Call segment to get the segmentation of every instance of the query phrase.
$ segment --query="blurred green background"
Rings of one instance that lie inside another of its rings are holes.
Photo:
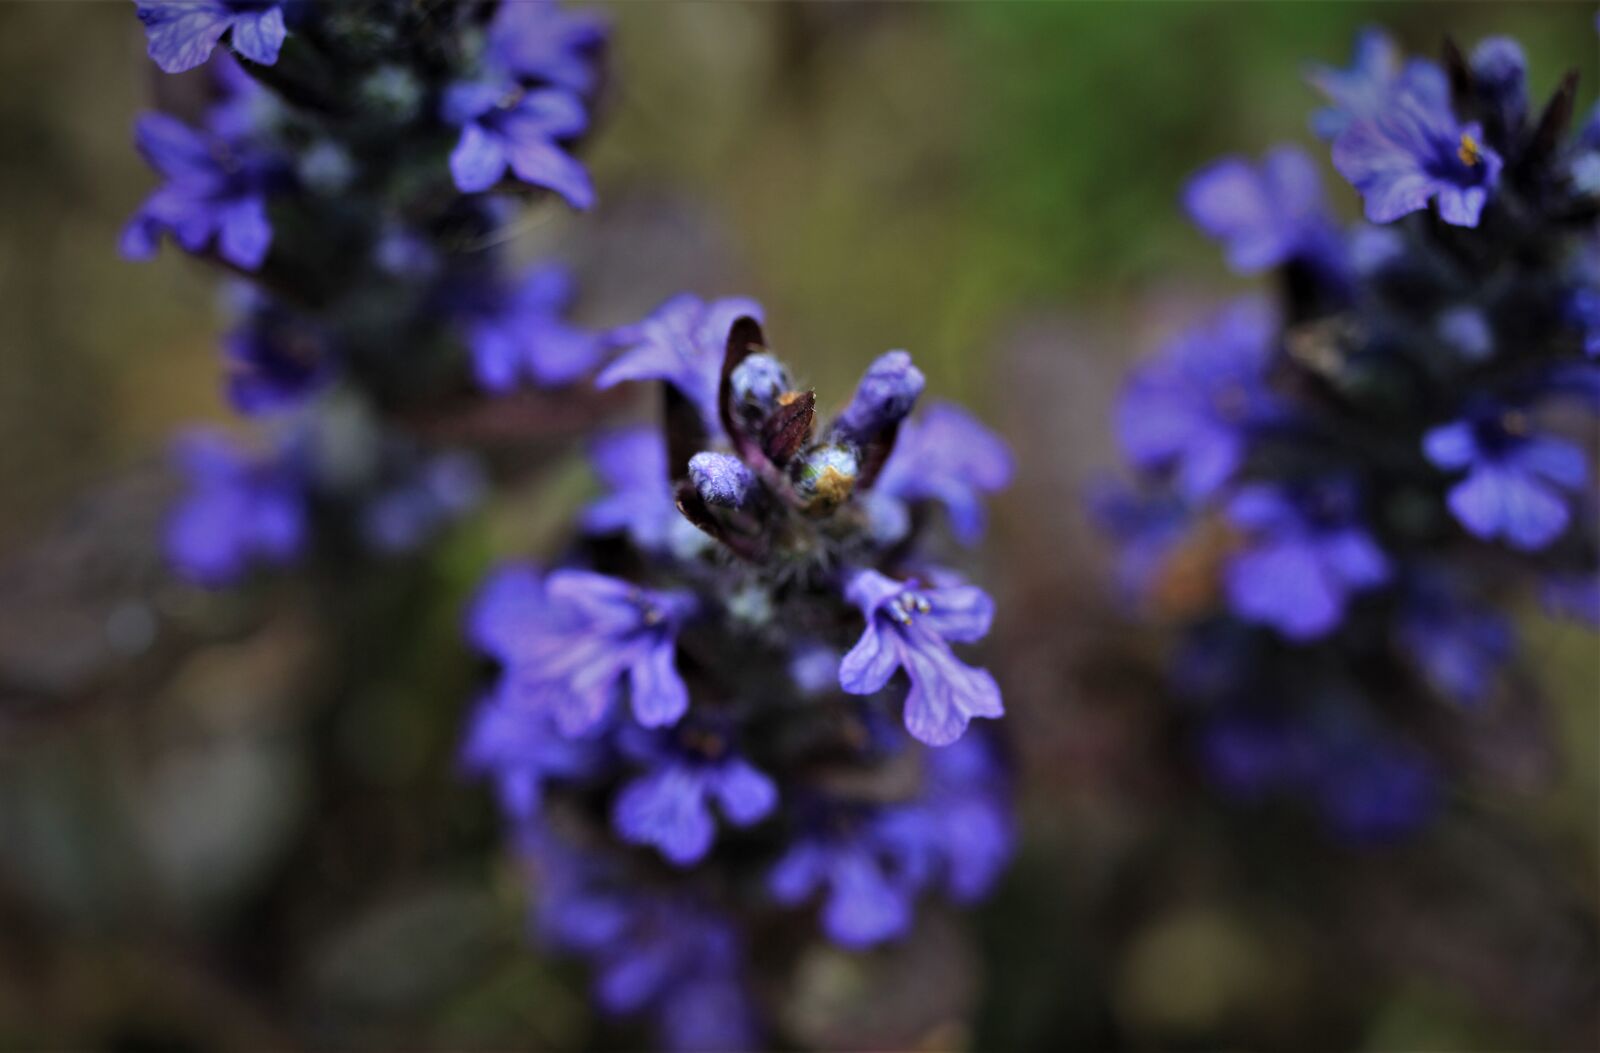
[[[985,557],[1006,611],[995,645],[1020,739],[1028,846],[1003,896],[981,916],[969,993],[977,1030],[922,1030],[923,1044],[987,1047],[1565,1048],[1593,1030],[1597,793],[1596,655],[1593,638],[1533,623],[1531,651],[1555,697],[1555,763],[1528,763],[1525,793],[1482,805],[1500,826],[1452,830],[1403,858],[1329,859],[1293,831],[1246,832],[1186,805],[1161,770],[1160,717],[1119,696],[1095,655],[1140,652],[1095,597],[1102,557],[1077,508],[1083,482],[1113,462],[1107,408],[1121,370],[1190,306],[1246,288],[1181,216],[1175,197],[1187,174],[1212,157],[1310,139],[1305,62],[1346,63],[1355,30],[1380,23],[1418,52],[1507,32],[1528,48],[1536,98],[1576,66],[1587,106],[1600,79],[1591,3],[958,3],[661,3],[605,4],[617,32],[600,129],[588,149],[602,204],[584,217],[545,204],[528,217],[521,248],[568,259],[585,279],[587,320],[622,324],[678,290],[762,299],[777,348],[831,401],[843,397],[868,357],[893,346],[913,351],[937,395],[969,402],[1013,441],[1022,466]],[[211,272],[171,250],[149,265],[121,261],[115,234],[153,181],[131,148],[130,123],[161,86],[128,3],[0,4],[0,549],[6,562],[0,606],[0,1045],[541,1045],[603,1042],[586,1015],[581,976],[542,963],[517,945],[515,882],[492,861],[493,825],[481,796],[453,780],[450,739],[471,688],[453,609],[492,552],[533,550],[589,485],[574,460],[425,566],[400,570],[360,594],[363,632],[330,642],[295,607],[358,601],[282,589],[235,601],[171,591],[149,553],[167,491],[158,460],[173,429],[195,419],[227,420],[216,357],[218,286]],[[793,997],[816,1010],[796,1030],[819,1045],[905,1033],[858,1017],[872,984],[830,960]],[[146,596],[183,643],[159,661],[141,659]],[[373,863],[344,840],[354,830],[386,846]],[[1353,215],[1353,194],[1327,169],[1329,198]],[[1395,946],[1361,946],[1375,920]]]

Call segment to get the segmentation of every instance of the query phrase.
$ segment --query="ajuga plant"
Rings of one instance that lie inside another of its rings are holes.
[[[1600,109],[1573,132],[1578,77],[1570,73],[1542,106],[1528,99],[1523,52],[1511,39],[1486,39],[1467,55],[1447,41],[1441,63],[1403,58],[1389,38],[1373,30],[1360,37],[1351,69],[1314,68],[1309,79],[1329,100],[1312,125],[1363,204],[1366,222],[1344,228],[1326,207],[1315,161],[1297,146],[1279,146],[1257,161],[1228,157],[1196,174],[1182,196],[1193,222],[1220,243],[1236,272],[1273,274],[1275,296],[1246,298],[1182,332],[1130,377],[1118,411],[1118,437],[1141,485],[1098,495],[1095,509],[1123,538],[1122,582],[1148,615],[1177,625],[1169,685],[1204,768],[1223,789],[1254,802],[1302,802],[1352,838],[1397,836],[1421,826],[1482,774],[1466,762],[1461,725],[1527,704],[1534,688],[1520,660],[1513,623],[1525,597],[1539,597],[1552,613],[1600,622],[1593,470],[1583,451],[1600,397],[1600,232]]]
[[[609,348],[608,338],[563,321],[572,283],[559,267],[515,271],[504,244],[520,198],[553,193],[580,210],[595,201],[588,173],[569,151],[587,130],[590,103],[601,82],[605,26],[591,15],[566,12],[550,0],[501,4],[476,0],[283,0],[137,0],[152,60],[168,74],[202,67],[207,102],[193,124],[166,113],[147,114],[136,125],[137,146],[161,180],[123,232],[122,252],[133,259],[151,256],[164,238],[234,276],[233,329],[222,345],[227,394],[239,413],[266,421],[267,437],[255,451],[208,432],[180,443],[180,461],[192,488],[172,518],[168,547],[177,569],[208,584],[235,580],[255,564],[287,562],[316,547],[339,553],[410,550],[479,498],[485,483],[477,460],[437,438],[471,433],[471,408],[518,387],[568,385],[592,372]]]
[[[761,993],[782,990],[784,970],[817,934],[846,949],[867,948],[908,935],[920,903],[939,895],[962,904],[985,894],[1009,856],[1011,837],[1004,769],[994,743],[970,720],[1002,716],[1001,691],[991,675],[956,653],[988,633],[994,606],[984,591],[930,561],[932,530],[943,517],[956,539],[975,540],[982,528],[982,497],[1009,481],[1010,457],[1000,441],[960,409],[943,404],[911,417],[925,380],[902,350],[875,360],[848,403],[828,424],[765,341],[758,304],[681,296],[616,336],[623,352],[597,378],[600,386],[649,381],[662,391],[661,428],[607,434],[594,444],[594,465],[608,492],[582,514],[580,531],[557,569],[512,564],[495,572],[470,613],[469,636],[498,670],[465,742],[465,762],[496,785],[516,848],[529,869],[540,935],[592,964],[596,1002],[608,1013],[645,1016],[673,1048],[751,1048],[771,1039]]]

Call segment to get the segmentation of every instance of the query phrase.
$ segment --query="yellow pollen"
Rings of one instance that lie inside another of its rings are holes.
[[[834,503],[842,502],[850,494],[855,478],[840,471],[832,465],[827,465],[819,474],[815,484],[815,492],[825,500]]]
[[[788,391],[778,395],[778,403],[782,406],[787,406],[792,404],[801,397],[801,392],[797,391]]]
[[[1479,146],[1470,134],[1463,133],[1460,138],[1460,143],[1457,153],[1458,158],[1467,166],[1476,166],[1481,160],[1481,152]]]

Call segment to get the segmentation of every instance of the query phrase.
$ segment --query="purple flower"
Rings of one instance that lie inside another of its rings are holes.
[[[573,382],[594,368],[608,346],[607,336],[571,325],[561,318],[573,297],[573,283],[569,274],[560,266],[544,265],[533,268],[496,306],[496,310],[473,325],[469,339],[475,372],[480,386],[491,392],[509,392],[525,377],[542,386],[557,386]]]
[[[1514,641],[1507,621],[1493,613],[1462,604],[1460,597],[1438,589],[1420,591],[1409,600],[1397,629],[1396,641],[1436,691],[1453,701],[1466,706],[1480,705],[1487,696],[1498,671],[1510,657]]]
[[[814,642],[807,642],[797,646],[788,663],[788,673],[801,695],[808,698],[821,696],[838,690],[838,670],[841,656],[836,650]]]
[[[1353,840],[1380,840],[1404,834],[1421,825],[1433,814],[1437,799],[1435,777],[1421,757],[1405,745],[1383,738],[1375,729],[1355,727],[1350,720],[1326,712],[1297,714],[1229,711],[1208,721],[1201,736],[1202,758],[1210,777],[1229,793],[1244,799],[1259,799],[1278,792],[1303,793],[1315,801],[1332,829]]]
[[[1526,61],[1522,49],[1516,41],[1506,37],[1490,37],[1481,41],[1473,51],[1470,62],[1477,101],[1486,113],[1492,129],[1503,137],[1514,134],[1522,125],[1527,110]]]
[[[227,143],[241,144],[254,141],[276,131],[286,116],[284,103],[247,72],[229,53],[223,53],[208,64],[207,71],[214,86],[216,101],[205,110],[204,128]]]
[[[1442,221],[1459,226],[1476,227],[1491,190],[1496,186],[1502,164],[1499,154],[1482,142],[1482,129],[1477,123],[1459,124],[1450,110],[1448,98],[1402,89],[1393,94],[1378,113],[1355,120],[1333,141],[1333,164],[1363,196],[1367,218],[1374,223],[1390,223],[1435,201]]]
[[[940,884],[956,902],[972,903],[989,893],[1012,854],[1014,839],[1003,773],[989,746],[976,735],[924,756],[924,783],[917,796],[904,803],[869,805],[852,802],[825,802],[805,832],[768,874],[768,891],[777,902],[795,906],[826,888],[821,918],[828,937],[846,948],[866,947],[903,935],[911,926],[915,897],[923,890]]]
[[[615,432],[595,440],[589,453],[596,472],[611,491],[585,508],[581,520],[584,530],[593,534],[626,533],[632,542],[646,552],[662,552],[670,546],[683,520],[676,509],[669,484],[665,448],[659,432],[647,427]]]
[[[974,642],[987,634],[992,620],[994,603],[976,586],[956,586],[921,589],[870,570],[857,571],[846,588],[846,597],[861,609],[867,626],[856,646],[842,659],[839,674],[841,688],[850,694],[867,695],[883,689],[897,669],[904,668],[912,685],[903,706],[906,729],[917,739],[931,746],[946,746],[960,738],[972,717],[998,718],[1004,711],[999,689],[989,672],[965,665],[950,651],[949,642]]]
[[[695,729],[669,742],[650,742],[633,750],[649,769],[624,785],[615,800],[612,811],[613,826],[626,842],[655,846],[667,860],[681,867],[701,861],[710,849],[716,833],[710,803],[715,800],[727,821],[738,827],[750,826],[769,815],[777,805],[778,789],[771,779],[728,748],[723,734],[715,729]]]
[[[864,446],[880,434],[898,426],[910,413],[925,385],[924,375],[916,368],[907,352],[897,349],[881,355],[868,368],[849,403],[834,422],[834,432],[839,439]]]
[[[987,896],[1004,870],[1014,850],[1015,838],[1003,773],[990,745],[977,736],[969,736],[943,749],[931,751],[925,756],[926,782],[921,798],[905,809],[917,811],[929,825],[928,835],[934,844],[948,895],[958,903],[973,903]]]
[[[1503,417],[1484,417],[1456,422],[1428,431],[1422,444],[1429,461],[1444,470],[1467,470],[1466,477],[1450,489],[1447,500],[1454,517],[1474,536],[1486,541],[1501,538],[1514,548],[1529,551],[1548,547],[1566,528],[1571,516],[1564,490],[1582,490],[1587,472],[1582,449],[1559,438],[1527,434],[1520,413]]]
[[[136,126],[136,145],[149,164],[165,178],[166,183],[149,196],[123,231],[120,246],[124,257],[144,260],[154,255],[161,232],[169,233],[186,251],[198,253],[214,242],[220,258],[245,270],[258,270],[268,254],[273,234],[266,212],[266,188],[271,173],[263,160],[235,150],[221,137],[196,131],[164,113],[141,115]]]
[[[1343,836],[1358,841],[1383,841],[1404,835],[1423,825],[1437,809],[1437,779],[1430,765],[1419,753],[1401,744],[1369,735],[1326,744],[1316,759],[1312,788],[1328,823]]]
[[[1570,183],[1579,194],[1592,197],[1600,194],[1600,102],[1591,109],[1589,116],[1579,131],[1568,156]]]
[[[930,405],[920,416],[907,420],[900,429],[893,451],[869,494],[871,499],[883,498],[895,502],[938,501],[945,507],[955,537],[964,544],[975,544],[981,537],[986,523],[982,497],[1006,488],[1013,474],[1013,459],[1004,441],[959,407],[943,402]]]
[[[767,888],[773,899],[784,905],[800,905],[825,885],[827,892],[821,915],[824,931],[836,944],[853,949],[869,947],[906,934],[913,919],[913,904],[920,881],[918,861],[902,854],[903,837],[885,837],[886,829],[871,816],[844,832],[804,837],[793,844],[769,874]]]
[[[660,898],[635,907],[621,936],[597,953],[596,999],[605,1010],[625,1015],[653,1007],[660,1013],[666,1040],[674,1049],[750,1049],[749,1008],[738,979],[741,965],[736,933],[728,922]]]
[[[446,89],[441,116],[450,124],[462,127],[462,134],[449,159],[455,186],[464,193],[484,192],[499,183],[509,167],[521,181],[558,192],[575,208],[588,209],[596,199],[587,171],[560,144],[585,132],[589,120],[580,97],[568,91],[555,88],[528,90],[498,77],[483,81],[455,83]]]
[[[251,460],[220,434],[196,431],[180,440],[175,457],[190,483],[189,493],[175,508],[168,523],[166,540],[169,559],[180,574],[204,585],[222,585],[240,578],[253,563],[284,564],[298,554],[304,542],[306,514],[300,480],[288,462],[275,459]]]
[[[758,352],[747,355],[729,374],[731,400],[737,409],[758,420],[770,415],[780,406],[782,397],[793,388],[786,366],[774,355],[767,352]]]
[[[1225,245],[1230,265],[1237,271],[1248,273],[1275,267],[1297,258],[1338,266],[1341,252],[1338,236],[1326,212],[1319,178],[1310,157],[1298,147],[1286,146],[1269,151],[1257,167],[1242,158],[1225,158],[1202,170],[1190,180],[1184,191],[1184,205],[1195,225]]]
[[[1589,151],[1600,151],[1600,101],[1597,101],[1586,120],[1579,130],[1576,137],[1576,145],[1581,149]]]
[[[473,646],[486,654],[504,659],[524,643],[544,631],[552,620],[541,572],[532,564],[510,563],[501,566],[481,587],[467,613],[463,634]]]
[[[626,676],[630,685],[632,713],[641,726],[656,727],[674,724],[688,708],[688,690],[674,665],[676,633],[695,608],[693,596],[682,592],[654,592],[614,578],[587,571],[562,570],[551,573],[540,588],[519,569],[512,586],[490,587],[472,621],[473,638],[490,643],[485,649],[505,665],[501,689],[518,703],[550,712],[564,735],[584,735],[601,725]]]
[[[754,499],[761,485],[755,473],[739,459],[729,454],[713,452],[702,452],[691,458],[688,467],[691,481],[702,499],[710,506],[734,509],[743,508]]]
[[[488,51],[492,63],[518,77],[541,82],[581,94],[592,92],[598,77],[597,52],[606,42],[607,28],[605,20],[591,12],[567,12],[554,0],[518,0],[499,5],[489,30]]]
[[[166,73],[177,73],[194,68],[205,62],[223,35],[231,30],[231,42],[234,49],[249,60],[264,65],[275,64],[286,35],[282,3],[275,0],[137,0],[136,14],[146,29],[149,56]]]
[[[1441,69],[1426,60],[1413,60],[1402,65],[1400,50],[1382,30],[1367,29],[1358,36],[1351,69],[1343,70],[1325,66],[1314,66],[1308,71],[1307,80],[1326,96],[1333,105],[1316,113],[1312,122],[1313,129],[1320,138],[1332,141],[1356,120],[1372,117],[1381,113],[1396,90],[1403,90],[1441,101],[1448,99],[1448,84]]]
[[[248,415],[273,413],[298,406],[333,379],[331,356],[325,335],[308,321],[291,313],[254,288],[240,284],[233,294],[245,319],[223,338],[227,391],[230,402],[241,413]]]
[[[481,468],[473,458],[462,454],[439,454],[414,469],[412,477],[388,488],[362,509],[361,522],[364,538],[376,549],[387,554],[414,551],[449,522],[476,507],[484,495],[486,484]]]
[[[466,739],[462,749],[462,762],[469,772],[493,778],[503,810],[516,822],[526,822],[538,815],[545,785],[551,781],[573,781],[591,776],[602,755],[597,744],[591,740],[570,738],[560,733],[547,713],[531,710],[496,694],[481,701],[470,719]]]
[[[761,305],[746,298],[728,298],[706,302],[686,293],[670,299],[643,321],[617,330],[612,339],[625,349],[597,378],[596,384],[601,390],[626,381],[661,380],[672,385],[699,409],[708,432],[720,432],[717,402],[721,368],[731,327],[741,315],[763,320]]]
[[[1308,768],[1311,747],[1303,728],[1284,717],[1250,713],[1226,713],[1205,723],[1199,739],[1201,761],[1209,777],[1231,795],[1246,800],[1258,800],[1301,779]]]
[[[749,998],[741,981],[745,968],[738,935],[730,921],[697,901],[623,885],[595,858],[580,854],[545,831],[537,830],[524,840],[541,871],[539,917],[547,936],[559,945],[582,954],[595,965],[594,998],[607,1013],[626,1015],[648,1011],[654,1015],[667,1048],[698,1051],[752,1049],[759,1045]]]
[[[1330,491],[1296,499],[1270,486],[1257,485],[1243,488],[1228,506],[1228,519],[1248,537],[1247,546],[1225,566],[1225,585],[1231,607],[1241,618],[1270,625],[1292,640],[1310,640],[1327,634],[1341,623],[1349,594],[1386,583],[1390,575],[1389,561],[1367,531],[1356,523],[1348,508],[1348,495]]]
[[[1210,495],[1231,478],[1245,457],[1248,432],[1276,416],[1276,401],[1265,385],[1265,373],[1276,342],[1275,322],[1270,311],[1258,300],[1243,300],[1218,313],[1207,325],[1191,328],[1172,340],[1156,359],[1135,372],[1117,407],[1118,436],[1125,453],[1140,470],[1174,472],[1177,491],[1190,501]]]
[[[696,976],[676,987],[670,999],[665,999],[659,1013],[659,1025],[667,1048],[678,1053],[738,1053],[760,1047],[749,994],[737,978],[736,970],[728,969],[709,976]]]

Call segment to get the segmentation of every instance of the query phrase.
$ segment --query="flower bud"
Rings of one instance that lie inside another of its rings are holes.
[[[776,357],[767,352],[760,352],[746,357],[730,374],[730,386],[736,408],[741,414],[764,417],[778,406],[783,395],[790,390],[791,383],[786,369]]]
[[[807,511],[830,511],[849,498],[859,477],[859,461],[854,451],[847,446],[827,445],[813,449],[795,463],[791,474],[797,491]]]
[[[885,353],[873,362],[862,379],[851,402],[836,421],[835,430],[842,439],[862,445],[896,425],[910,413],[925,384],[924,375],[914,366],[908,352],[898,350]]]
[[[1527,109],[1526,64],[1522,48],[1515,41],[1505,37],[1491,37],[1482,41],[1472,52],[1471,63],[1477,97],[1501,132],[1510,133],[1522,123]]]
[[[703,452],[694,456],[689,463],[690,478],[702,500],[709,506],[727,508],[743,508],[751,501],[760,484],[754,472],[736,457],[724,453]]]

